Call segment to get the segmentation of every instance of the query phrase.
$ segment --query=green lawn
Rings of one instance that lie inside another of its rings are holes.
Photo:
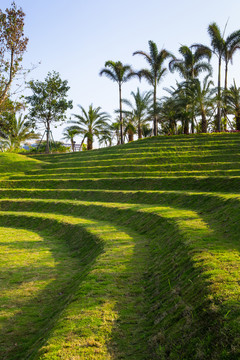
[[[1,179],[0,184],[0,284],[1,288],[0,303],[0,358],[4,360],[36,359],[87,359],[123,359],[142,360],[165,359],[183,360],[200,359],[240,359],[240,288],[239,284],[240,252],[240,134],[206,135],[150,138],[120,146],[86,152],[66,154],[40,155],[31,158],[13,154],[0,154]]]

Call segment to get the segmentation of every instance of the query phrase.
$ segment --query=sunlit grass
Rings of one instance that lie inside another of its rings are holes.
[[[239,222],[240,204],[239,183],[240,155],[239,151],[240,139],[239,134],[214,134],[210,135],[149,138],[121,146],[86,152],[68,154],[36,155],[38,164],[21,157],[22,163],[12,165],[21,158],[2,162],[0,193],[0,211],[2,263],[5,275],[2,279],[2,317],[4,321],[1,339],[3,360],[38,359],[115,359],[137,360],[164,359],[184,360],[199,359],[213,360],[237,359],[240,355],[240,294],[239,277],[240,265]],[[14,242],[17,233],[20,237]]]

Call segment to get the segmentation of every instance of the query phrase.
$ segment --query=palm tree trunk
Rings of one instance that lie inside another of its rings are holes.
[[[157,99],[156,93],[157,87],[157,82],[155,78],[154,91],[154,117],[153,124],[154,136],[155,136],[159,135],[157,133],[157,114],[156,107],[157,109],[156,105]]]
[[[228,78],[228,62],[226,59],[225,64],[225,80],[224,91],[225,89],[224,93],[224,97],[223,99],[224,105],[223,114],[224,118],[225,122],[224,120],[224,130],[226,130],[227,124],[227,114],[226,97],[227,86]]]
[[[92,150],[92,138],[88,137],[87,140],[87,150]]]
[[[133,134],[131,131],[128,135],[129,140],[128,141],[128,142],[132,142],[133,140]]]
[[[226,61],[225,66],[225,87],[224,87],[226,91],[227,89],[228,75],[228,61]]]
[[[138,139],[142,139],[142,131],[140,121],[139,119],[138,124]]]
[[[122,109],[122,100],[121,89],[121,85],[119,82],[119,101],[120,117],[120,136],[121,144],[125,143],[124,142],[123,137],[123,124]]]
[[[221,55],[219,55],[218,73],[218,95],[217,112],[217,131],[221,132]]]
[[[236,116],[236,130],[240,131],[240,114]]]
[[[202,133],[206,133],[207,131],[207,124],[206,115],[204,107],[202,107],[201,110],[202,121],[201,122],[201,129]]]

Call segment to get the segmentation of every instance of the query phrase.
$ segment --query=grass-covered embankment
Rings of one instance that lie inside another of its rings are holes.
[[[2,301],[7,310],[2,314],[4,322],[1,335],[1,358],[6,359],[180,359],[236,359],[240,356],[239,279],[240,260],[239,253],[240,165],[239,134],[168,137],[152,138],[121,146],[89,152],[61,155],[40,155],[35,157],[41,162],[41,169],[25,169],[25,175],[10,171],[1,181],[0,198],[0,234],[14,234],[1,243],[5,250],[3,267],[8,276],[1,278],[6,291]],[[18,244],[14,239],[16,231],[20,234]],[[20,280],[13,277],[15,272],[21,274]],[[39,254],[38,266],[33,267]],[[14,263],[13,270],[7,266]]]

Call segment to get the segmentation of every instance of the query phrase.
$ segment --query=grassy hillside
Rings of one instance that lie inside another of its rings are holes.
[[[52,155],[37,155],[34,159],[23,157],[21,168],[13,165],[16,158],[6,160],[0,155],[1,180],[0,185],[0,255],[1,273],[0,277],[1,297],[0,358],[4,360],[96,359],[100,360],[117,359],[145,360],[164,359],[184,360],[199,359],[240,359],[240,285],[239,281],[240,253],[240,134],[217,134],[207,135],[151,138],[120,146],[88,152]]]

